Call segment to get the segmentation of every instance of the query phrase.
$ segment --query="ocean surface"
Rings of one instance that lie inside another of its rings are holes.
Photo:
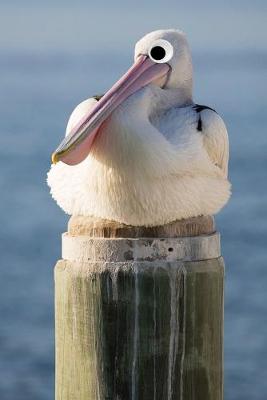
[[[54,337],[53,314],[53,267],[60,256],[61,234],[66,228],[67,218],[50,197],[46,181],[46,174],[50,166],[50,154],[63,136],[68,117],[73,108],[85,98],[104,91],[126,70],[132,61],[131,52],[120,52],[92,53],[64,51],[21,51],[5,50],[0,57],[0,131],[1,137],[0,156],[1,246],[0,313],[0,400],[52,400],[54,395]],[[225,400],[267,400],[267,146],[267,52],[256,51],[194,53],[195,79],[195,102],[213,107],[222,115],[228,126],[231,152],[230,165],[230,177],[233,187],[233,194],[230,202],[217,217],[217,226],[222,235],[222,249],[226,265],[225,322]]]

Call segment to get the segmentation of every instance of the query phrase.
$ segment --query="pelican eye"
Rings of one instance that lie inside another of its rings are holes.
[[[164,63],[169,62],[173,55],[173,46],[168,41],[164,40],[159,40],[155,42],[154,42],[152,46],[150,48],[148,54],[151,60],[157,63]]]
[[[164,59],[164,58],[166,54],[166,52],[164,48],[160,46],[156,46],[154,47],[150,50],[150,54],[153,59],[158,61]]]

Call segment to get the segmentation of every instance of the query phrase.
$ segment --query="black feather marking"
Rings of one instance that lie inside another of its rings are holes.
[[[105,95],[94,95],[93,98],[98,101]]]
[[[201,114],[200,114],[202,111],[207,109],[215,112],[215,113],[217,112],[213,109],[207,106],[203,105],[195,104],[193,107],[193,108],[199,115],[197,126],[197,130],[201,132],[202,132],[202,123]]]
[[[199,113],[204,110],[207,109],[208,109],[215,112],[216,113],[217,113],[216,110],[215,110],[210,107],[203,105],[195,104],[193,107],[197,113]]]
[[[202,123],[201,114],[199,114],[199,117],[197,126],[197,130],[201,132],[202,132]]]

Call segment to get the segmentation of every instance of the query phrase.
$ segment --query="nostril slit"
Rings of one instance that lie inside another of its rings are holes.
[[[167,249],[169,250],[167,251],[172,252],[173,250],[173,248],[171,247]]]

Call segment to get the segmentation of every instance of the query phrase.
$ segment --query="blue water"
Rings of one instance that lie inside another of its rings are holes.
[[[0,61],[0,76],[1,98],[0,108],[1,144],[0,148],[1,238],[0,242],[1,266],[0,295],[0,400],[49,400],[53,398],[54,382],[53,280],[53,267],[60,254],[60,234],[65,230],[67,218],[51,199],[45,181],[50,159],[50,154],[63,136],[68,116],[75,105],[85,98],[105,90],[127,69],[131,61],[131,52],[91,54],[67,51],[6,51],[2,53]],[[217,217],[217,225],[222,235],[222,247],[226,265],[225,326],[225,400],[265,400],[267,396],[267,247],[266,243],[267,193],[267,98],[266,94],[267,72],[267,53],[256,51],[194,53],[195,77],[195,102],[215,107],[225,120],[229,130],[231,151],[230,176],[233,186],[233,195],[231,201]]]

